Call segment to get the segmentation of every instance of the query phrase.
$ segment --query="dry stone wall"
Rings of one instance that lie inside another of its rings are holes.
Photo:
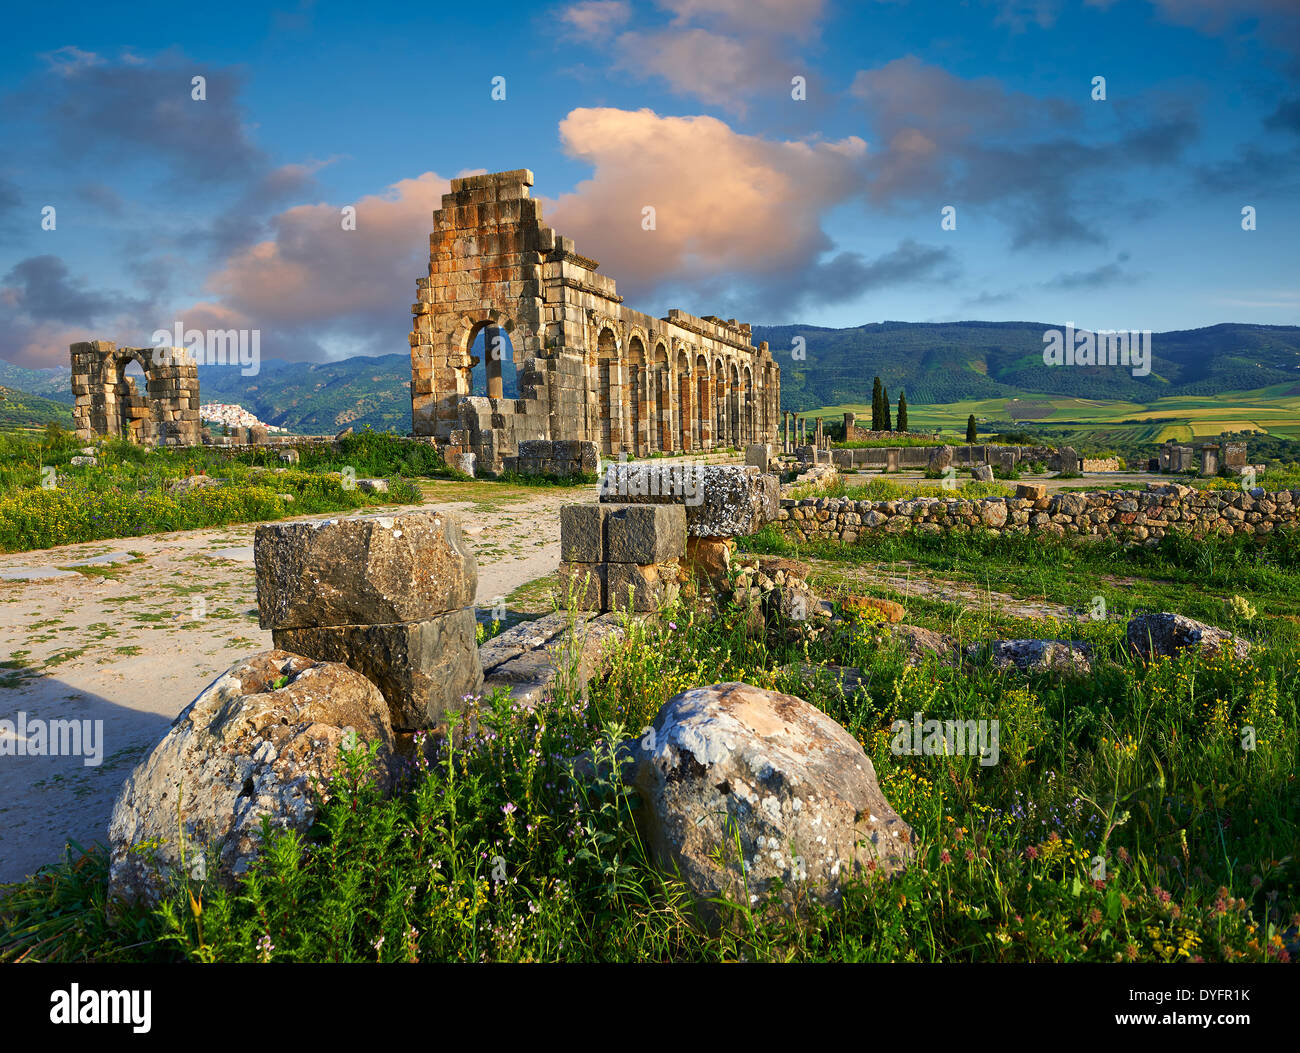
[[[1294,529],[1299,521],[1300,490],[1265,491],[1197,490],[1180,485],[1150,484],[1146,491],[1105,491],[1008,498],[859,501],[836,498],[783,499],[778,527],[798,540],[837,540],[851,542],[871,533],[992,531],[1001,534],[1041,534],[1055,536],[1113,537],[1127,544],[1153,545],[1171,531],[1184,531],[1200,537],[1208,534],[1265,536],[1279,529]],[[1022,492],[1034,493],[1039,487],[1023,487]]]
[[[1008,467],[1023,463],[1043,462],[1050,470],[1062,470],[1064,456],[1071,456],[1074,451],[1061,451],[1044,446],[959,445],[958,446],[937,445],[931,446],[887,446],[846,449],[836,448],[831,451],[832,462],[842,470],[872,468],[880,470],[923,469],[933,465],[940,468],[952,465],[963,467],[986,464]],[[800,454],[802,460],[814,461],[813,456]]]

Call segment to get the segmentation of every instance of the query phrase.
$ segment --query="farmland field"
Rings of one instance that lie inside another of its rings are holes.
[[[908,404],[911,431],[937,431],[954,436],[963,436],[968,415],[974,415],[982,433],[1026,424],[1044,426],[1086,437],[1092,432],[1102,444],[1159,444],[1166,441],[1210,440],[1225,432],[1261,432],[1287,439],[1300,439],[1300,389],[1294,384],[1280,384],[1254,390],[1226,392],[1218,396],[1174,396],[1147,403],[1056,397],[969,400],[939,404]],[[845,404],[825,407],[802,416],[837,418],[845,412],[856,412],[859,421],[870,421],[870,404]]]

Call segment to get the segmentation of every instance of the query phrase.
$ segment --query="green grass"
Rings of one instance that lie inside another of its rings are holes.
[[[70,462],[83,443],[52,428],[43,436],[0,437],[0,551],[20,551],[90,541],[356,509],[372,505],[420,503],[419,488],[400,476],[407,470],[430,471],[442,463],[435,448],[402,443],[391,436],[365,433],[347,438],[339,454],[304,453],[300,464],[290,468],[280,465],[273,451],[258,451],[231,457],[214,448],[150,449],[117,440],[98,445],[97,465],[73,467]],[[368,494],[352,485],[345,468],[356,478],[383,474],[390,478],[388,494]],[[193,474],[208,474],[223,481],[223,485],[173,494],[171,486]],[[115,568],[77,568],[89,576],[115,576]]]
[[[365,750],[349,755],[309,836],[273,835],[259,863],[233,891],[197,882],[178,888],[159,910],[106,911],[104,853],[80,854],[0,893],[0,956],[7,960],[374,961],[1144,961],[1277,959],[1300,904],[1294,835],[1300,813],[1297,643],[1292,624],[1272,603],[1294,587],[1300,563],[1292,542],[1252,548],[1173,542],[1157,551],[1132,553],[1034,542],[1032,553],[1049,589],[1118,571],[1162,589],[1177,581],[1187,608],[1204,584],[1229,586],[1261,608],[1252,622],[1232,625],[1257,641],[1250,660],[1190,655],[1138,665],[1122,648],[1122,621],[1086,622],[1069,628],[1096,648],[1095,672],[1079,679],[998,674],[983,666],[909,668],[876,624],[851,621],[844,632],[808,637],[750,636],[738,615],[702,616],[677,608],[658,623],[634,623],[584,704],[562,675],[555,702],[531,714],[499,698],[485,700],[476,750],[441,748],[432,762],[411,766],[403,789],[385,800],[368,780]],[[575,781],[566,759],[637,733],[677,691],[727,679],[797,693],[828,713],[864,745],[888,799],[918,835],[919,859],[892,881],[865,875],[849,882],[839,911],[814,910],[802,926],[768,914],[764,903],[722,905],[728,924],[710,933],[694,921],[684,886],[649,863],[632,817],[636,793],[616,775]],[[886,551],[840,546],[844,566],[868,555],[1012,581],[1031,549],[986,538],[941,546],[901,534]],[[1000,763],[986,768],[976,758],[895,755],[889,725],[918,711],[946,718],[999,720]],[[845,698],[825,672],[804,680],[791,663],[847,665],[862,670],[864,686]],[[916,622],[978,636],[989,629],[936,602],[914,612]],[[1062,627],[1027,621],[1013,627],[1023,634],[1055,635]],[[1240,747],[1246,725],[1257,735],[1253,751]],[[780,547],[769,533],[752,547]]]

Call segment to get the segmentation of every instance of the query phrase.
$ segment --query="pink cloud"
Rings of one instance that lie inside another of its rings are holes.
[[[708,116],[665,117],[646,109],[633,111],[604,108],[573,110],[559,126],[565,152],[594,166],[593,176],[555,201],[550,217],[558,231],[575,238],[580,251],[600,260],[625,293],[642,294],[662,282],[764,274],[808,266],[831,245],[821,226],[822,213],[858,193],[866,144],[855,136],[836,142],[775,141],[736,132],[724,122]],[[642,230],[644,207],[655,208],[655,230]]]

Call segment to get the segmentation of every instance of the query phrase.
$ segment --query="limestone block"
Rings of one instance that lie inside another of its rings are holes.
[[[654,611],[676,599],[678,592],[678,569],[676,565],[641,565],[609,562],[606,566],[606,605],[611,610],[628,610],[636,612]]]
[[[254,544],[260,626],[264,628],[297,628],[418,621],[472,605],[477,585],[477,562],[462,537],[459,521],[443,512],[417,512],[393,516],[348,518],[259,525]]]
[[[560,591],[558,601],[566,610],[571,603],[575,610],[585,611],[599,611],[608,609],[606,602],[606,584],[607,580],[606,565],[601,562],[562,562],[559,569]]]
[[[561,557],[562,562],[596,563],[603,560],[605,548],[605,522],[610,506],[599,504],[575,504],[562,507],[560,512],[561,534]]]
[[[605,536],[605,558],[608,562],[642,564],[658,564],[681,558],[684,554],[686,539],[686,507],[682,505],[627,504],[623,505],[607,505],[608,511],[604,524]]]
[[[417,622],[390,624],[354,625],[272,630],[275,647],[322,662],[342,662],[363,675],[378,687],[388,705],[393,728],[420,729],[435,726],[447,713],[461,708],[465,697],[479,693],[483,677],[478,651],[474,610],[467,608]]]

